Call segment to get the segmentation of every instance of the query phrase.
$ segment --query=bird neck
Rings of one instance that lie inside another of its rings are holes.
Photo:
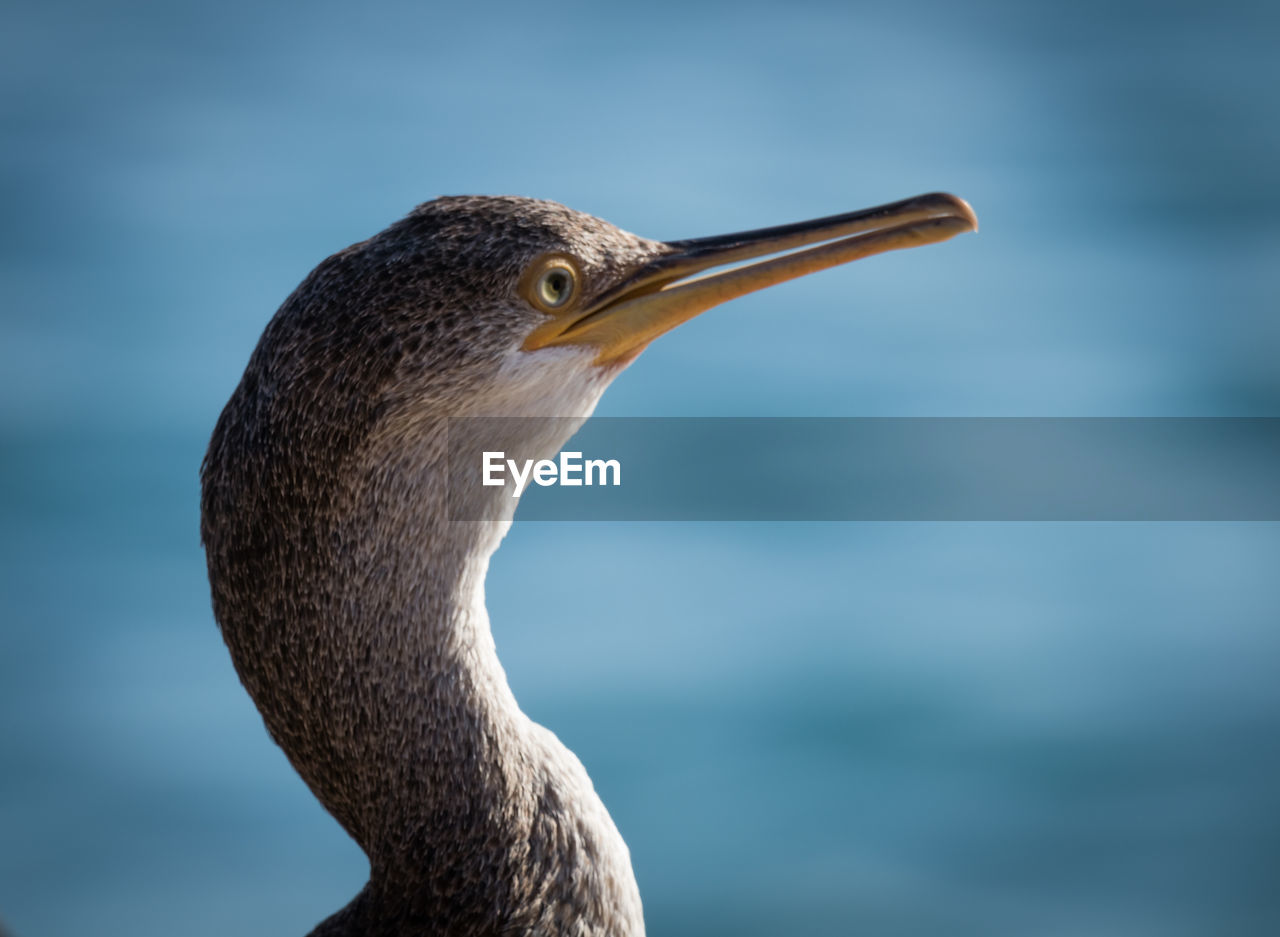
[[[538,760],[527,741],[529,721],[516,704],[497,656],[484,603],[484,580],[490,558],[510,522],[510,515],[486,522],[448,521],[439,451],[435,446],[405,447],[402,439],[373,440],[347,464],[335,510],[312,514],[316,539],[335,543],[331,566],[313,569],[314,579],[296,587],[322,600],[313,606],[320,620],[296,620],[288,636],[293,654],[311,669],[304,684],[266,686],[272,709],[304,714],[305,745],[287,729],[276,736],[314,792],[368,853],[376,871],[398,875],[413,873],[421,851],[439,850],[439,843],[467,846],[467,825],[517,795],[515,768]]]
[[[214,443],[206,469],[205,534],[216,613],[239,672],[272,734],[315,794],[364,849],[371,863],[371,881],[359,898],[316,933],[410,933],[405,921],[429,922],[433,934],[557,933],[558,914],[582,923],[582,935],[642,935],[639,899],[625,846],[577,759],[551,734],[520,712],[496,653],[482,596],[488,562],[510,523],[515,501],[494,506],[483,523],[447,520],[442,433],[417,425],[408,446],[403,426],[372,435],[350,451],[311,451],[306,459],[279,452],[261,459],[224,457],[245,448]],[[229,528],[207,521],[220,515],[249,518]]]

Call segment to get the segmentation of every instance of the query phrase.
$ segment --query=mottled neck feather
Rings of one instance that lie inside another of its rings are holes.
[[[316,934],[547,935],[642,935],[640,904],[627,851],[576,757],[519,710],[497,658],[483,601],[484,572],[508,522],[449,522],[443,507],[444,422],[354,402],[340,424],[318,418],[302,393],[290,401],[259,385],[252,365],[215,430],[204,470],[203,531],[217,617],[242,680],[261,711],[268,729],[319,799],[366,851],[372,879],[357,899],[318,928]]]

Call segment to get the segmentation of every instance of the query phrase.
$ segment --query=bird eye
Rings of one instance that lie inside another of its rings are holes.
[[[572,294],[573,282],[569,271],[558,268],[553,268],[542,275],[538,283],[539,295],[545,305],[553,307],[557,307],[564,304]]]
[[[532,282],[526,279],[525,295],[535,307],[545,312],[554,312],[571,305],[576,298],[579,277],[575,266],[565,256],[553,256],[544,259],[534,267]]]

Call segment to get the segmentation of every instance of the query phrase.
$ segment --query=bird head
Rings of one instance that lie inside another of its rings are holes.
[[[280,312],[288,327],[286,346],[312,373],[345,376],[362,361],[382,377],[384,390],[449,416],[587,417],[607,384],[657,337],[725,300],[808,273],[885,251],[936,242],[977,227],[969,205],[951,195],[933,194],[861,211],[783,226],[714,237],[665,242],[638,237],[594,217],[551,202],[517,197],[444,197],[424,204],[379,234],[322,262]]]

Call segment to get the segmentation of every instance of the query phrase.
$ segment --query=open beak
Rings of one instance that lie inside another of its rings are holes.
[[[976,216],[966,202],[950,194],[934,193],[864,210],[804,222],[720,236],[669,242],[670,253],[663,254],[586,306],[555,317],[535,329],[523,343],[526,350],[561,345],[591,345],[599,348],[596,365],[627,363],[657,337],[710,308],[738,296],[823,269],[887,251],[939,242],[978,228]],[[704,271],[757,258],[769,258],[715,272]]]

